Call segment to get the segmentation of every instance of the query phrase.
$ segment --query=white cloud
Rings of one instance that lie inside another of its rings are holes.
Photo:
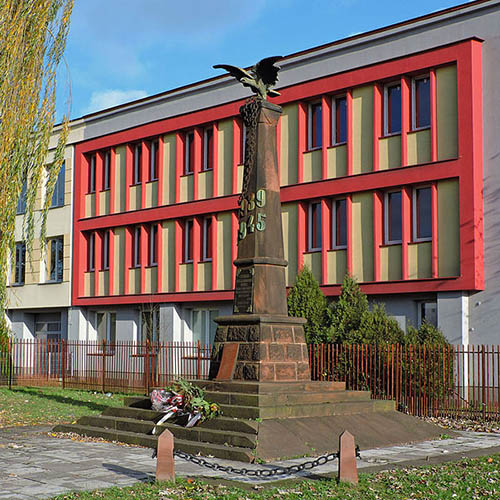
[[[109,89],[105,90],[92,92],[89,105],[87,107],[84,111],[84,114],[88,114],[121,104],[140,99],[147,96],[147,92],[143,90],[130,90]]]

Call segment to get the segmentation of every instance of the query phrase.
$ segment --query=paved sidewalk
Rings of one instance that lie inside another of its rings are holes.
[[[50,426],[33,427],[0,429],[0,499],[17,500],[42,499],[73,490],[83,490],[130,485],[140,481],[154,481],[156,460],[151,459],[151,449],[129,447],[106,443],[80,442],[47,436]],[[399,465],[406,465],[456,459],[468,455],[476,455],[500,452],[500,434],[460,432],[456,438],[361,451],[358,469],[388,468]],[[182,476],[230,479],[257,485],[271,481],[261,478],[252,478],[226,474],[198,466],[176,458],[176,475]],[[278,476],[272,479],[317,477],[321,474],[331,474],[337,472],[337,460],[309,471],[290,476]],[[302,458],[262,465],[251,465],[216,459],[209,460],[225,465],[258,469],[281,465],[290,465],[304,462],[311,459]]]

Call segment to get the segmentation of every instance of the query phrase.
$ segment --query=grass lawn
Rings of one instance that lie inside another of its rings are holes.
[[[115,395],[107,396],[101,393],[55,388],[36,388],[16,387],[11,390],[4,388],[0,388],[0,428],[18,425],[36,425],[74,422],[83,415],[100,414],[108,406],[121,406],[123,402],[123,395]]]
[[[435,466],[412,468],[382,472],[375,474],[360,474],[360,481],[358,487],[345,484],[338,485],[335,480],[324,480],[296,482],[288,486],[258,491],[250,491],[222,485],[211,485],[201,481],[191,479],[155,484],[146,484],[138,483],[136,486],[70,494],[57,496],[52,500],[88,500],[92,499],[115,500],[147,500],[151,499],[164,500],[208,500],[213,499],[230,500],[271,499],[290,500],[294,499],[371,500],[457,500],[496,499],[500,498],[500,454],[476,459],[466,459]]]

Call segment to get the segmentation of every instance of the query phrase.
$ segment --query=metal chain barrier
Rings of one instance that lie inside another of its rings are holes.
[[[327,463],[339,458],[339,452],[335,452],[324,455],[312,460],[286,467],[280,466],[267,469],[257,469],[237,468],[230,466],[226,466],[208,461],[202,457],[193,455],[179,450],[174,450],[174,455],[185,460],[212,470],[219,471],[231,474],[242,475],[253,477],[271,477],[279,475],[291,475],[305,470],[309,470]],[[356,456],[360,458],[360,453],[359,446],[356,446]]]

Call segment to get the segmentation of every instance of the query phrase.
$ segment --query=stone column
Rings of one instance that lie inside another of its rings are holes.
[[[289,318],[287,312],[285,269],[281,216],[280,188],[277,159],[276,128],[282,109],[262,99],[254,98],[245,104],[240,110],[247,129],[244,174],[242,192],[239,203],[238,256],[234,263],[237,268],[233,309],[233,316],[216,318],[218,325],[211,363],[211,379],[216,376],[219,368],[224,344],[228,342],[238,342],[238,355],[234,372],[234,379],[260,381],[287,381],[310,380],[307,348],[303,328],[304,320],[300,318]]]

